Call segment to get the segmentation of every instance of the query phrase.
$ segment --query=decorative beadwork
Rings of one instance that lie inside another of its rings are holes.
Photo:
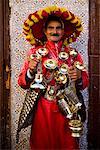
[[[26,41],[25,36],[22,32],[23,30],[23,23],[26,19],[28,15],[41,8],[48,7],[46,6],[52,5],[56,5],[60,7],[65,7],[72,12],[81,18],[83,27],[83,31],[77,41],[70,45],[72,46],[72,47],[77,49],[82,55],[86,66],[88,66],[88,50],[87,52],[88,46],[88,13],[88,0],[9,0],[9,6],[11,7],[10,24],[10,37],[11,57],[11,66],[12,70],[11,75],[11,125],[12,145],[12,149],[24,150],[29,149],[29,141],[30,131],[30,127],[21,131],[20,137],[20,141],[18,145],[16,145],[16,138],[15,140],[18,121],[19,115],[21,110],[25,95],[26,91],[20,88],[18,85],[17,81],[19,73],[25,58],[26,58],[26,54],[28,49],[32,46]],[[83,136],[80,140],[80,146],[81,148],[86,150],[87,144],[86,136],[87,132],[87,130],[85,130]],[[88,104],[88,94],[86,90],[83,93],[85,99],[86,107]],[[86,123],[85,125],[85,129],[86,129]]]

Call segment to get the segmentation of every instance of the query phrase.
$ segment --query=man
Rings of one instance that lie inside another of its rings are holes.
[[[39,97],[36,109],[34,115],[32,123],[32,127],[30,141],[30,146],[32,150],[37,149],[77,149],[79,148],[78,143],[76,138],[71,135],[71,131],[69,127],[69,123],[70,117],[66,117],[60,110],[58,102],[65,99],[64,94],[68,98],[68,93],[66,92],[69,87],[69,83],[76,83],[71,85],[76,87],[76,91],[78,96],[82,98],[79,91],[87,87],[88,83],[88,76],[86,71],[84,68],[83,61],[79,53],[68,46],[64,45],[66,38],[69,43],[71,38],[75,40],[74,34],[77,33],[76,36],[79,36],[80,31],[77,32],[81,27],[79,20],[74,20],[76,17],[69,12],[64,9],[61,9],[57,7],[49,7],[51,8],[45,9],[41,12],[36,12],[33,14],[31,14],[24,24],[24,32],[26,35],[27,40],[29,40],[32,45],[35,45],[35,47],[30,49],[28,53],[28,60],[26,60],[19,76],[18,82],[21,87],[25,89],[31,88],[37,91],[41,92],[41,96]],[[37,43],[39,43],[41,42],[44,44],[38,46]],[[77,61],[82,65],[75,65]],[[79,29],[75,32],[75,26]],[[42,28],[43,31],[42,31],[38,28]],[[65,20],[64,17],[68,17]],[[64,90],[64,93],[60,93]],[[73,91],[72,95],[75,92]],[[68,115],[72,115],[71,113]],[[40,23],[40,27],[39,24],[37,24]],[[80,68],[83,67],[83,69]],[[35,41],[34,39],[35,36]],[[66,68],[67,65],[67,70]],[[42,27],[41,26],[42,23]]]

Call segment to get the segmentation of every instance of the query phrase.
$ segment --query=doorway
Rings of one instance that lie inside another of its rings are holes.
[[[99,34],[100,36],[100,1],[98,0],[90,0],[89,3],[89,14],[90,18],[89,25],[89,48],[88,52],[89,56],[89,73],[90,81],[89,94],[89,98],[88,123],[88,145],[89,149],[100,149],[100,141],[99,143],[100,135],[100,115],[99,117],[100,111],[100,62],[100,45],[99,43],[100,39]],[[10,63],[10,51],[9,44],[10,46],[9,35],[9,17],[10,13],[9,2],[10,1],[2,0],[0,2],[0,130],[0,149],[11,149],[11,110],[10,83],[10,74],[11,70]]]

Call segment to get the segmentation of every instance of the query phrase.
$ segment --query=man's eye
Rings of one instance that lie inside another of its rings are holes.
[[[63,27],[60,26],[56,27],[56,29],[63,29],[61,28]]]
[[[55,27],[50,27],[52,26],[48,27],[48,29],[53,29]]]

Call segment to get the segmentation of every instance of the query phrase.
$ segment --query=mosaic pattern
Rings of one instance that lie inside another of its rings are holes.
[[[15,139],[19,115],[21,110],[24,99],[24,98],[26,91],[22,89],[19,87],[17,82],[18,76],[24,60],[26,57],[27,50],[32,46],[25,40],[25,36],[22,32],[22,26],[24,21],[30,13],[31,13],[39,9],[49,5],[55,5],[55,4],[59,6],[66,7],[75,14],[80,17],[81,17],[84,30],[83,31],[78,39],[75,43],[71,44],[73,48],[74,46],[81,53],[84,59],[86,66],[88,66],[88,54],[87,50],[88,40],[88,13],[88,0],[9,0],[9,5],[11,8],[10,29],[10,33],[11,59],[11,66],[12,70],[11,77],[11,114],[12,114],[11,118],[11,122],[12,130],[11,128],[12,142],[12,150],[16,149],[21,150],[27,150],[30,148],[29,147],[30,127],[21,131],[20,136],[20,141],[18,145],[16,145],[16,141]],[[87,132],[86,127],[87,129],[87,122],[86,120],[84,133],[80,141],[80,145],[81,149],[87,149],[87,141],[86,136]],[[87,90],[85,90],[81,93],[83,93],[85,101],[88,110],[88,95]]]

